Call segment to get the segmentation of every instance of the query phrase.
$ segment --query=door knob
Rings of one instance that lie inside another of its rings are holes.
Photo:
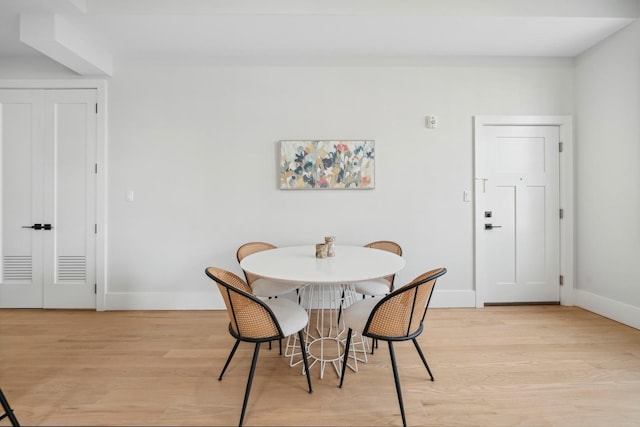
[[[491,230],[495,228],[502,228],[502,226],[499,226],[488,223],[487,225],[486,223],[484,229],[487,230]]]

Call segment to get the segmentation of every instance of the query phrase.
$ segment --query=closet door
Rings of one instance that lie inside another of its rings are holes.
[[[96,90],[45,90],[44,103],[45,118],[44,135],[45,178],[44,189],[44,217],[53,229],[43,231],[44,265],[44,308],[95,308],[95,268],[96,168]]]
[[[2,119],[3,180],[2,185],[2,213],[11,220],[2,222],[3,269],[0,287],[0,307],[75,308],[95,308],[95,203],[96,181],[95,165],[96,151],[96,91],[84,90],[0,90],[0,102],[3,106]],[[17,96],[21,102],[14,102]],[[27,210],[31,217],[25,217]]]
[[[26,308],[43,307],[43,232],[35,229],[44,223],[44,180],[43,155],[44,93],[40,90],[0,90],[0,151],[2,172],[0,187],[1,243],[0,252],[1,258],[0,307]]]

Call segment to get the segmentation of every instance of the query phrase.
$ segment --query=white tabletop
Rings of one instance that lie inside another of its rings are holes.
[[[402,257],[387,251],[357,246],[336,246],[334,257],[319,259],[315,257],[315,245],[303,246],[282,247],[255,253],[244,258],[240,264],[241,268],[251,273],[264,277],[281,281],[312,284],[332,284],[353,283],[382,277],[397,273],[406,265]]]

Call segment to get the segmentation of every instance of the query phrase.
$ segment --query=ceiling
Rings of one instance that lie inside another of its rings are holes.
[[[434,56],[485,56],[574,57],[637,19],[640,8],[640,0],[136,0],[0,0],[0,61],[21,57],[47,56],[83,75],[111,75],[118,60],[125,58],[230,64],[308,64],[407,63]]]

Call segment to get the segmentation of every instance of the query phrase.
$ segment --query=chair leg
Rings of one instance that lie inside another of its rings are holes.
[[[251,389],[252,383],[253,378],[258,357],[261,342],[256,342],[256,344],[253,357],[245,393],[242,409],[239,423],[239,427],[243,425],[243,421],[247,405]]]
[[[283,341],[279,340],[279,355],[282,355],[282,342]],[[269,341],[269,350],[273,349],[272,348],[272,343],[273,342]]]
[[[240,342],[240,340],[236,340],[236,342],[233,347],[223,368],[223,369],[220,374],[218,380],[220,381],[222,378],[230,362],[233,357],[238,346]]]
[[[403,424],[404,427],[406,427],[406,420],[401,389],[400,381],[394,351],[392,341],[388,341],[390,357],[391,359],[396,389],[400,408]]]
[[[342,367],[341,377],[339,387],[342,388],[343,383],[345,375],[349,352],[350,344],[351,344],[352,330],[353,329],[349,328],[346,340],[343,360]]]
[[[434,378],[430,369],[428,365],[425,357],[415,337],[412,340],[420,357],[422,360],[428,372],[432,382],[433,380],[434,382]]]
[[[341,295],[340,302],[337,319],[337,325],[339,325],[343,308],[343,304],[345,296],[345,291],[343,287]]]
[[[301,329],[298,333],[298,338],[299,338],[302,351],[302,356],[306,375],[309,389],[309,393],[313,393],[311,382],[310,376],[311,376],[309,368],[307,354],[305,350],[305,344],[302,332],[302,330]]]
[[[6,413],[0,416],[0,420],[8,416],[10,422],[13,427],[19,427],[20,425],[18,421],[13,412],[13,410],[10,406],[8,402],[1,389],[0,390],[0,404],[5,412]]]

